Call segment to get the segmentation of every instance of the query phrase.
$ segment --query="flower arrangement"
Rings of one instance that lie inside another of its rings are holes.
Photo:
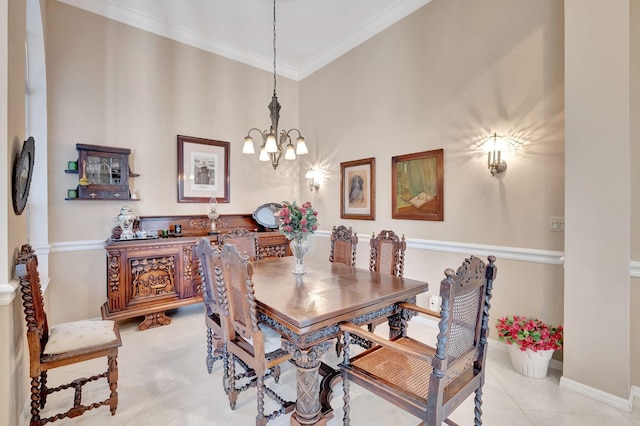
[[[283,200],[283,206],[278,215],[281,222],[278,230],[285,235],[289,240],[302,238],[314,233],[318,229],[317,216],[318,212],[313,208],[311,202],[308,201],[299,206],[295,202],[291,203]]]
[[[519,345],[521,352],[530,349],[535,352],[545,350],[558,350],[562,348],[563,342],[563,327],[560,325],[556,327],[551,326],[537,319],[515,315],[511,315],[498,319],[496,326],[498,333],[499,339],[509,344]]]

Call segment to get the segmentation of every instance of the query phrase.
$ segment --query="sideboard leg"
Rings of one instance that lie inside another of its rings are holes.
[[[145,315],[145,319],[138,325],[138,330],[147,330],[145,329],[156,327],[168,325],[171,323],[171,319],[166,316],[165,312],[154,313]]]

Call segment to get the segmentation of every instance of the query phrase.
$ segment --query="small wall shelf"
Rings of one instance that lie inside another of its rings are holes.
[[[137,199],[132,199],[129,184],[129,179],[140,175],[130,171],[129,162],[130,149],[95,145],[75,144],[78,152],[78,170],[66,169],[65,173],[78,175],[77,198],[64,198],[69,201],[86,200],[115,200],[140,201]]]

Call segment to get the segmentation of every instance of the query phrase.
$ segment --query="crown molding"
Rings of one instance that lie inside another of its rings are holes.
[[[273,72],[273,59],[249,51],[202,34],[181,26],[175,25],[142,12],[103,0],[57,0],[60,2],[154,34],[261,69],[269,72]],[[356,28],[344,39],[310,60],[300,69],[280,62],[277,63],[277,74],[296,81],[301,80],[362,43],[415,11],[432,0],[404,0],[397,1],[379,14],[375,18]]]

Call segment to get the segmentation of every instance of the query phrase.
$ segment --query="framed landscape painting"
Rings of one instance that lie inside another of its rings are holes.
[[[229,142],[225,142],[200,138],[178,135],[178,202],[183,203],[191,202],[196,203],[208,203],[214,196],[217,202],[227,203],[230,201],[229,189],[230,185],[229,178]]]
[[[341,163],[341,185],[340,190],[341,204],[341,218],[348,219],[375,220],[375,158],[367,158],[365,159]]]
[[[443,166],[443,149],[439,149],[400,156],[392,157],[392,218],[421,220],[444,221]]]

